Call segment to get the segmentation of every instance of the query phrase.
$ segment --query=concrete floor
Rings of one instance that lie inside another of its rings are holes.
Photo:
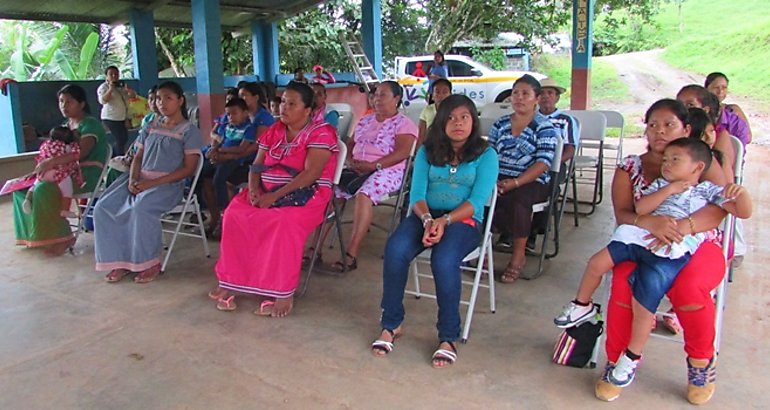
[[[5,261],[0,270],[0,408],[54,409],[277,408],[587,408],[604,405],[593,397],[593,386],[600,370],[566,368],[550,363],[551,350],[559,332],[550,320],[574,294],[586,258],[606,243],[614,224],[608,200],[595,215],[582,220],[578,229],[565,217],[562,252],[540,279],[497,286],[498,308],[494,316],[487,311],[487,294],[481,294],[469,342],[460,346],[458,362],[449,369],[435,370],[428,363],[435,346],[435,301],[406,297],[405,335],[386,358],[372,358],[368,345],[378,334],[382,233],[373,230],[367,239],[358,269],[344,278],[315,275],[308,295],[298,301],[291,317],[279,320],[254,316],[257,301],[241,297],[236,313],[218,312],[205,293],[215,285],[213,270],[218,244],[211,260],[201,256],[200,242],[183,238],[166,275],[147,285],[136,285],[127,280],[117,285],[106,284],[93,269],[93,237],[86,234],[77,245],[78,254],[49,259],[37,251],[14,247],[10,202],[0,204],[0,250]],[[762,348],[770,337],[770,279],[762,273],[770,261],[767,243],[769,189],[760,176],[767,166],[770,148],[753,145],[749,151],[747,184],[757,203],[755,217],[746,224],[750,252],[730,287],[716,393],[709,408],[767,408],[766,392],[770,390],[770,380],[762,369],[770,369],[770,360]],[[634,384],[626,389],[616,405],[626,409],[687,408],[685,356],[680,345],[652,339]],[[628,140],[628,152],[641,151],[642,143]],[[500,269],[507,260],[499,253],[496,262]],[[328,260],[334,260],[334,252],[326,251]]]

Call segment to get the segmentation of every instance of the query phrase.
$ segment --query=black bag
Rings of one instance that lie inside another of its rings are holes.
[[[602,333],[604,323],[601,319],[601,315],[597,312],[596,319],[584,322],[580,325],[568,328],[561,332],[555,345],[552,358],[552,362],[557,364],[580,368],[584,368],[588,364],[590,360],[599,337]],[[600,312],[600,306],[597,304],[597,311]]]
[[[354,196],[363,184],[375,171],[373,171],[366,173],[360,174],[351,169],[347,168],[342,171],[339,184],[339,188],[343,191]]]
[[[292,206],[304,206],[314,195],[317,189],[317,183],[309,186],[297,189],[277,199],[271,206],[270,208]],[[282,164],[277,164],[272,166],[256,165],[250,166],[250,172],[263,172],[277,166],[282,168],[288,172],[292,177],[296,177],[300,173],[296,169]],[[274,192],[283,187],[281,186],[277,186],[267,192]]]

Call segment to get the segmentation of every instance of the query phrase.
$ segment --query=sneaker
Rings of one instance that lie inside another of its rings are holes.
[[[527,240],[525,247],[525,251],[528,252],[532,253],[536,252],[536,235],[530,235]]]
[[[26,197],[22,203],[22,211],[26,214],[31,214],[32,212],[32,204],[30,199]]]
[[[561,314],[554,319],[554,324],[560,328],[569,328],[591,319],[598,313],[595,305],[591,303],[587,306],[582,306],[578,305],[571,301],[569,304],[565,306]]]
[[[614,369],[608,374],[608,380],[613,384],[619,387],[626,387],[633,381],[639,360],[632,360],[625,354],[623,354],[616,364]]]
[[[710,400],[714,393],[715,389],[716,368],[715,357],[710,360],[687,358],[688,372],[688,377],[687,400],[692,404],[697,405],[704,404]]]
[[[595,385],[595,395],[597,399],[608,402],[613,401],[618,398],[623,388],[610,383],[609,376],[615,367],[615,363],[607,362],[605,369],[602,375]]]

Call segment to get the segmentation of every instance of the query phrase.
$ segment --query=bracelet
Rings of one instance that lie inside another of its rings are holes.
[[[434,220],[433,218],[429,216],[428,218],[424,219],[423,220],[423,228],[426,228],[428,224],[433,222]]]
[[[452,222],[452,221],[451,217],[449,213],[448,213],[444,215],[445,221],[446,219],[446,224],[447,226],[451,224]]]
[[[695,224],[693,218],[690,216],[688,216],[687,219],[689,223],[689,226],[691,230],[691,234],[695,234]]]

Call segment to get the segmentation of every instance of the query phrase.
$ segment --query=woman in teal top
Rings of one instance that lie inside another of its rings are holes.
[[[434,368],[453,364],[457,357],[454,343],[460,335],[461,262],[464,257],[479,245],[484,216],[484,205],[494,190],[498,172],[498,156],[481,137],[478,114],[474,104],[468,97],[457,94],[446,98],[439,107],[433,124],[429,129],[425,144],[418,152],[415,159],[410,196],[411,215],[402,222],[390,237],[386,245],[383,268],[383,287],[381,327],[382,331],[378,339],[372,345],[372,354],[382,356],[393,350],[393,342],[402,332],[401,324],[404,318],[403,296],[411,261],[426,248],[432,248],[431,265],[437,289],[439,346],[432,358]]]

